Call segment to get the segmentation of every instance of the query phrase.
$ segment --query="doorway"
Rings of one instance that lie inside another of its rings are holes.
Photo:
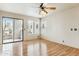
[[[23,30],[23,20],[15,18],[7,17],[3,17],[2,21],[3,23],[2,28],[3,26],[2,33],[3,33],[2,36],[3,39],[2,40],[3,43],[9,43],[14,42],[23,41],[23,33],[24,35]]]

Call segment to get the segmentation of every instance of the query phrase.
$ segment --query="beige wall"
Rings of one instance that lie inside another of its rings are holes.
[[[45,18],[44,17],[42,21],[48,20],[47,21],[47,31],[41,34],[44,36],[46,36],[44,37],[51,41],[57,42],[63,44],[74,47],[79,48],[79,7],[75,7],[70,9],[69,9],[58,12],[53,13],[52,15]],[[77,28],[77,31],[70,31],[71,28]],[[61,41],[65,40],[64,41],[64,42]]]
[[[0,11],[0,22],[2,20],[2,16],[10,17],[23,19],[24,21],[24,30],[25,28],[24,33],[24,40],[29,40],[31,37],[31,36],[28,35],[27,28],[27,21],[30,20],[34,20],[35,21],[39,19],[37,18],[28,16],[22,15],[17,14],[8,12]],[[0,30],[0,45],[2,42],[2,32]],[[1,26],[0,28],[1,30]],[[33,38],[34,37],[32,37],[32,38]]]

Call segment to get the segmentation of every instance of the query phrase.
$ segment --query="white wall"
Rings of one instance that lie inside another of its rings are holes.
[[[41,34],[45,37],[43,38],[48,38],[46,39],[52,41],[56,42],[70,46],[74,47],[79,48],[79,7],[75,7],[70,9],[69,9],[58,12],[56,12],[49,16],[45,18],[44,17],[42,21],[45,21],[46,19],[47,23],[47,31]],[[77,31],[70,31],[71,28],[77,28]],[[64,43],[62,42],[64,39]]]
[[[0,18],[0,44],[2,44],[2,20],[1,19],[3,18]]]
[[[28,28],[27,29],[28,21],[29,20],[34,20],[35,21],[40,19],[37,18],[28,16],[17,14],[8,12],[2,11],[0,11],[0,22],[1,20],[0,27],[1,25],[0,30],[0,44],[2,44],[2,18],[3,16],[7,17],[11,17],[16,18],[23,19],[24,23],[24,40],[30,40],[32,38],[32,39],[36,37],[37,36],[33,37],[35,36],[32,37],[31,34],[30,36],[27,30]]]

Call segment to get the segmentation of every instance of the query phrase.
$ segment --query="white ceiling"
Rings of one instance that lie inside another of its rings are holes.
[[[38,17],[44,17],[40,15],[39,14],[39,10],[41,9],[37,8],[40,6],[40,3],[0,3],[0,10],[6,11],[14,13],[18,13],[19,14],[31,16]],[[79,3],[48,3],[47,5],[53,6],[56,7],[56,10],[51,13],[63,10],[74,7],[79,7]]]

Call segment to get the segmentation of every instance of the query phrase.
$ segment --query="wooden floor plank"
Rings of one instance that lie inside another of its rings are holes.
[[[46,56],[44,55],[53,56],[79,56],[79,49],[67,46],[54,42],[51,42],[47,40],[43,40],[42,38],[42,40],[38,39],[34,39],[36,40],[26,41],[21,42],[6,44],[2,44],[4,45],[0,46],[0,55],[9,56],[44,56],[42,55]]]

